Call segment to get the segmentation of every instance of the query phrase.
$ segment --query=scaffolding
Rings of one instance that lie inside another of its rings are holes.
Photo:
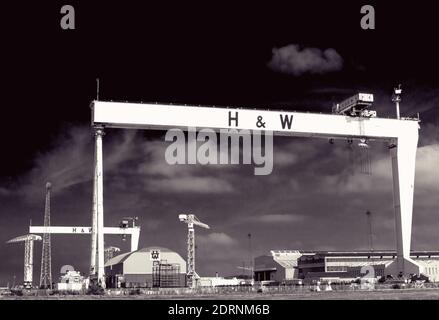
[[[155,288],[162,288],[179,287],[181,286],[180,281],[180,265],[175,263],[171,264],[167,263],[167,260],[163,260],[159,261],[154,261],[153,265],[152,286]]]

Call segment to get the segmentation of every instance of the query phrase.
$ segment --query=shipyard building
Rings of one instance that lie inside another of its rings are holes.
[[[107,261],[105,265],[106,282],[107,288],[143,288],[166,287],[184,287],[186,284],[186,261],[177,253],[162,247],[148,247],[139,250],[118,255]]]
[[[302,279],[305,284],[314,281],[328,280],[336,282],[349,282],[365,275],[361,273],[361,268],[365,266],[369,266],[373,267],[375,277],[379,278],[386,275],[386,269],[396,258],[396,252],[392,251],[363,251],[341,252],[322,251],[316,252],[293,250],[272,250],[269,255],[260,256],[255,258],[254,263],[254,276],[256,281],[270,281],[280,283],[286,283]],[[439,251],[411,251],[411,258],[420,265],[423,269],[422,275],[426,277],[433,282],[439,282]]]

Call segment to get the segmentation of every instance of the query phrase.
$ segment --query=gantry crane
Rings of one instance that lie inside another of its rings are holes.
[[[104,130],[115,128],[147,130],[167,130],[173,128],[210,128],[215,130],[228,129],[238,130],[235,134],[244,134],[240,130],[253,130],[270,135],[331,139],[347,140],[350,144],[359,140],[359,147],[368,151],[368,141],[379,140],[387,142],[391,158],[392,168],[397,258],[386,269],[386,274],[417,274],[423,272],[423,267],[410,258],[415,168],[420,125],[419,118],[400,117],[398,112],[396,119],[378,117],[374,110],[368,110],[374,100],[370,94],[362,94],[334,108],[334,114],[325,114],[302,112],[290,112],[270,110],[255,110],[226,107],[209,107],[140,103],[93,101],[91,105],[92,115],[92,126],[95,133],[95,152],[93,190],[94,196],[93,221],[97,221],[103,226],[104,207],[103,194],[103,142]],[[98,262],[104,260],[103,241],[98,241],[99,245],[96,252],[96,241],[92,241],[92,257],[98,255]],[[398,111],[402,90],[399,86],[395,91],[394,100]],[[102,240],[104,232],[103,228],[95,228],[98,238]],[[104,276],[103,263],[98,265],[98,277]],[[92,258],[93,271],[96,264]],[[264,175],[263,170],[255,174]],[[368,170],[363,170],[369,174]]]
[[[24,260],[24,279],[23,286],[26,288],[32,288],[33,274],[33,241],[41,241],[42,237],[37,235],[31,234],[26,235],[20,236],[7,241],[7,243],[16,243],[23,242],[25,243]]]
[[[188,225],[187,250],[187,281],[188,287],[195,288],[195,280],[199,277],[195,270],[195,234],[194,227],[195,225],[206,229],[210,229],[209,225],[201,222],[195,215],[191,214],[180,214],[178,219]]]

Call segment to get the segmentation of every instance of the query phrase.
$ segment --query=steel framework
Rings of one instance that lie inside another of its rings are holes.
[[[52,289],[52,283],[51,260],[51,236],[47,229],[50,227],[50,215],[51,207],[50,209],[51,189],[51,183],[47,181],[46,186],[45,211],[44,218],[44,232],[42,238],[43,243],[42,246],[41,271],[40,276],[40,288],[45,289]]]

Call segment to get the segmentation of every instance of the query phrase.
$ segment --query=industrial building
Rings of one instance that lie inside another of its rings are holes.
[[[77,271],[72,270],[68,270],[67,272],[60,277],[60,281],[56,285],[56,289],[60,291],[79,291],[83,290],[85,286],[84,277]]]
[[[269,255],[259,256],[254,259],[254,273],[255,281],[270,281],[281,282],[288,280],[299,279],[299,271],[297,267],[298,260],[304,253],[297,250],[271,250]]]
[[[255,266],[254,275],[256,281],[270,281],[283,283],[300,279],[310,283],[314,280],[351,281],[365,275],[361,273],[362,266],[373,266],[376,278],[384,276],[388,273],[387,269],[391,263],[395,261],[396,257],[396,251],[374,251],[332,252],[328,251],[316,252],[292,250],[272,250],[270,255],[261,256],[255,258]],[[426,276],[430,281],[435,282],[439,281],[439,251],[412,251],[410,257],[423,268],[422,275]]]
[[[118,288],[122,287],[129,288],[176,287],[182,287],[186,285],[186,261],[177,253],[162,247],[148,247],[135,251],[121,254],[112,258],[106,262],[105,266],[106,282],[107,288]]]

